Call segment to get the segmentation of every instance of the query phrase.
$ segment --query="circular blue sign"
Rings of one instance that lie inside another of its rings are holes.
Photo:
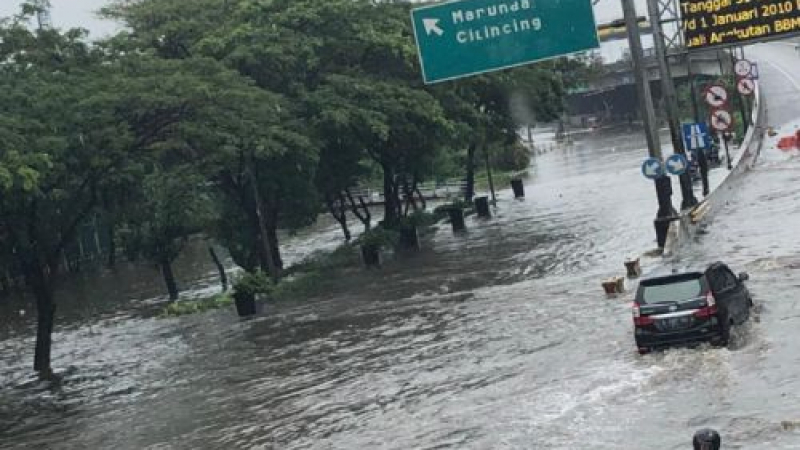
[[[678,176],[685,174],[689,167],[689,163],[686,157],[682,154],[672,154],[666,161],[666,169],[670,174]]]
[[[659,177],[664,175],[664,167],[660,159],[653,157],[645,159],[642,165],[641,169],[643,176],[649,179],[655,179]]]

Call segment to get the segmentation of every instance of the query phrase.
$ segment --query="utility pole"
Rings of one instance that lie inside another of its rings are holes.
[[[659,0],[648,0],[647,4],[652,32],[656,59],[658,63],[663,95],[674,153],[686,155],[681,130],[676,92],[667,58],[664,32],[661,23],[661,14]],[[691,177],[688,170],[679,177],[682,197],[681,210],[695,206],[698,202],[694,195]]]
[[[655,115],[650,86],[645,64],[640,32],[633,0],[621,0],[625,19],[636,86],[636,90],[640,105],[649,155],[656,158],[663,159]]]
[[[632,0],[621,0],[628,37],[636,86],[636,90],[640,105],[649,155],[663,161],[660,141],[658,133],[650,86],[645,64],[641,39],[635,6]],[[669,218],[673,213],[671,198],[672,191],[669,176],[661,176],[654,181],[659,206],[655,222],[655,226],[658,246],[663,248],[665,244],[667,231],[669,226]]]

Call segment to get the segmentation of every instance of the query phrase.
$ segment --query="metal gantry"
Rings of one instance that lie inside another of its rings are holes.
[[[659,20],[663,34],[664,47],[667,55],[682,54],[686,52],[682,30],[682,24],[678,0],[648,0],[654,2],[657,9]]]

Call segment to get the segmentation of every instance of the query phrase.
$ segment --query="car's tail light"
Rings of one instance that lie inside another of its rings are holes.
[[[632,309],[633,319],[635,326],[644,326],[653,324],[654,320],[650,317],[641,315],[640,305],[634,301]]]
[[[713,316],[717,314],[717,310],[715,298],[710,291],[706,296],[706,306],[700,309],[695,312],[695,316],[702,318],[707,318]]]

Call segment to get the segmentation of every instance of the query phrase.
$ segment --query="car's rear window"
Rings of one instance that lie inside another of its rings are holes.
[[[644,286],[640,301],[646,304],[675,301],[686,300],[700,296],[702,292],[702,287],[700,278],[691,279],[672,282],[668,284],[664,284]]]

